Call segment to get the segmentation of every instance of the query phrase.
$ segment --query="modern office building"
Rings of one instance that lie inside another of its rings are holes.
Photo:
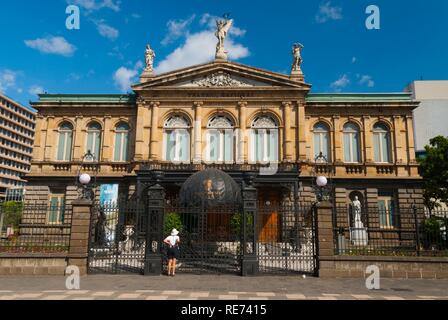
[[[418,155],[424,154],[425,149],[425,145],[428,145],[431,139],[440,135],[448,137],[448,126],[447,122],[448,116],[448,80],[443,81],[413,81],[405,90],[412,93],[413,99],[420,101],[420,105],[414,110],[414,117],[415,135],[416,151]]]
[[[0,93],[0,200],[6,199],[6,197],[15,198],[22,194],[26,183],[24,176],[30,171],[34,140],[36,113],[28,108],[27,108]]]

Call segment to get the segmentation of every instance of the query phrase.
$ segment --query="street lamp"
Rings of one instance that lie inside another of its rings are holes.
[[[328,162],[328,160],[321,151],[320,154],[315,158],[313,172],[313,188],[315,192],[316,196],[318,202],[324,201],[329,201],[331,197],[332,186],[331,185],[331,179],[333,171],[331,167]]]
[[[96,186],[96,175],[98,170],[98,166],[96,164],[95,167],[93,180],[92,184],[92,176],[87,173],[83,173],[82,171],[85,170],[86,162],[95,163],[96,159],[89,149],[88,151],[83,157],[76,176],[76,185],[78,186],[79,194],[79,199],[86,200],[94,200],[94,190]]]

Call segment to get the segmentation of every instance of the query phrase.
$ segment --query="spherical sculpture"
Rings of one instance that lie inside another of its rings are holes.
[[[79,178],[79,182],[83,185],[88,185],[91,181],[91,179],[90,175],[86,174],[82,174]]]
[[[328,182],[327,178],[323,176],[318,176],[316,180],[316,184],[320,187],[325,187],[328,183]]]

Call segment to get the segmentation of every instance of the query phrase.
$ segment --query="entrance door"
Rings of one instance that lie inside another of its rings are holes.
[[[280,197],[280,193],[275,191],[260,191],[259,196],[259,200],[258,231],[259,229],[258,237],[258,241],[262,243],[265,242],[276,242],[280,240],[281,228],[281,221],[279,213]]]

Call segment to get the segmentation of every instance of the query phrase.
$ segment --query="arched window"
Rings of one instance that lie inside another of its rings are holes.
[[[208,162],[219,163],[232,163],[234,158],[234,136],[233,123],[228,117],[222,116],[215,116],[209,121],[208,128],[206,135],[206,139],[207,143],[206,148],[206,159]]]
[[[344,145],[344,161],[347,163],[359,163],[361,159],[360,156],[360,133],[359,129],[357,125],[353,123],[346,123],[343,129]]]
[[[189,162],[190,156],[190,124],[188,120],[184,117],[180,116],[173,116],[167,120],[164,127],[164,161],[181,162]]]
[[[374,155],[375,162],[380,163],[391,163],[391,145],[390,132],[388,128],[385,124],[381,123],[377,123],[373,128]]]
[[[93,123],[90,123],[87,129],[87,143],[86,152],[90,151],[93,155],[95,160],[98,161],[100,160],[101,146],[101,133],[102,129],[101,125],[95,122],[91,122]]]
[[[279,141],[278,126],[276,122],[271,117],[267,116],[258,116],[254,121],[252,125],[251,136],[251,150],[251,154],[250,158],[252,162],[256,162],[265,163],[274,162],[278,161],[279,157]]]
[[[116,126],[115,131],[115,144],[114,157],[114,161],[119,162],[125,162],[129,161],[129,134],[130,128],[128,124],[123,122],[121,122]]]
[[[321,152],[329,162],[330,161],[331,161],[330,135],[330,131],[328,126],[324,123],[320,122],[315,125],[313,130],[314,138],[314,152],[315,158],[319,156]]]
[[[60,125],[58,135],[59,135],[58,139],[57,160],[60,161],[71,161],[72,155],[72,150],[73,130],[73,126],[69,122],[65,122]]]

